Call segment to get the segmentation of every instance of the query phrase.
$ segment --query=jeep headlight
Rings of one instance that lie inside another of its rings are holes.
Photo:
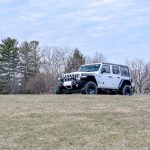
[[[85,73],[81,73],[81,77],[86,77],[88,75]]]
[[[58,80],[59,82],[62,81],[62,78],[59,77]]]

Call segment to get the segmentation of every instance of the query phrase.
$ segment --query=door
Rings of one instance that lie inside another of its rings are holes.
[[[114,89],[118,89],[121,79],[120,67],[115,65],[113,65],[112,68],[112,88]]]
[[[108,89],[112,88],[112,75],[110,69],[110,65],[103,64],[101,68],[100,77],[99,75],[99,80],[98,84],[99,88],[103,88]]]

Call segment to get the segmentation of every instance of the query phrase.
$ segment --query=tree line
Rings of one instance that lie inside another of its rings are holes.
[[[26,41],[19,43],[17,39],[11,38],[10,37],[1,40],[0,45],[0,94],[10,94],[41,93],[45,93],[54,92],[57,85],[57,79],[62,73],[67,72],[77,71],[80,66],[87,63],[95,63],[107,61],[105,57],[99,52],[96,52],[93,57],[83,55],[78,48],[74,49],[67,47],[62,47],[54,46],[52,47],[48,46],[41,48],[39,42],[34,40],[32,41]],[[146,62],[140,59],[136,60],[128,61],[127,62],[130,68],[132,77],[135,84],[135,89],[137,93],[150,93],[150,62]]]
[[[62,73],[66,72],[77,71],[80,66],[86,63],[97,62],[105,60],[104,56],[100,53],[96,53],[94,57],[85,56],[81,53],[79,49],[74,50],[68,47],[52,47],[48,46],[44,48],[40,48],[40,45],[38,41],[25,41],[20,44],[17,39],[12,38],[8,37],[9,38],[3,39],[0,43],[0,94],[6,94],[29,93],[45,93],[54,91],[57,84],[57,79]]]

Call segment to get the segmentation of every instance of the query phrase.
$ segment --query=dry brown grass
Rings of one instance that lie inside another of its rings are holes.
[[[135,96],[131,97],[115,96],[105,96],[99,95],[95,96],[77,95],[67,95],[63,96],[49,95],[20,95],[16,96],[0,96],[0,149],[5,150],[29,150],[33,149],[38,150],[49,150],[53,149],[62,150],[150,150],[150,96]]]

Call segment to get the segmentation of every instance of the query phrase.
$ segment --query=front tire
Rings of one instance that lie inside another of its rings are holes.
[[[82,94],[89,94],[90,95],[99,93],[98,92],[98,91],[97,87],[95,83],[91,81],[89,81],[89,83],[88,81],[84,87],[83,92],[82,90]]]
[[[64,94],[64,92],[63,87],[58,86],[56,90],[56,94]]]
[[[128,96],[132,96],[133,94],[132,89],[129,85],[125,85],[122,90],[122,95]]]

